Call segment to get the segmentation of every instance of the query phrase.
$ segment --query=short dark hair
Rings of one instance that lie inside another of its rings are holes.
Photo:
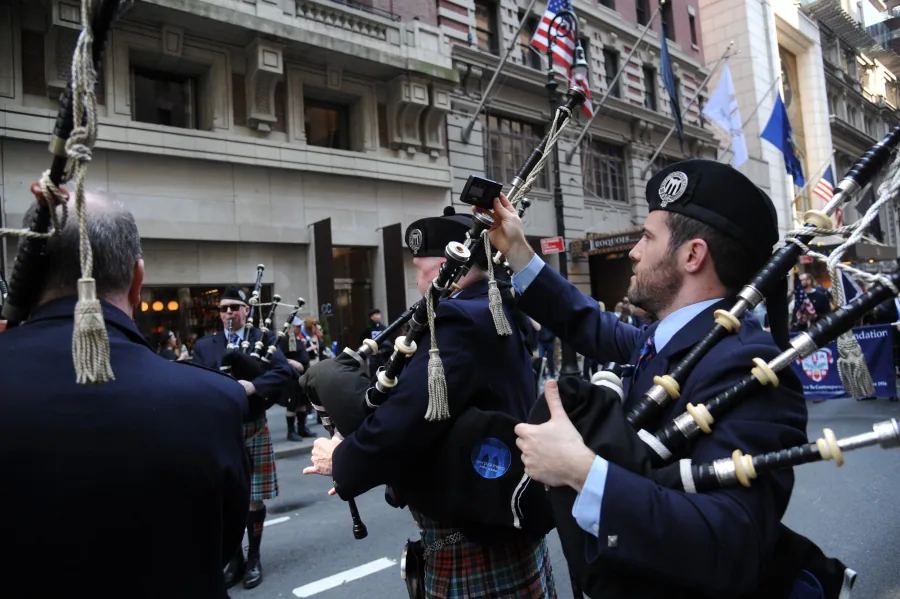
[[[678,213],[668,212],[668,226],[670,234],[669,245],[669,252],[672,253],[685,243],[693,239],[701,239],[706,242],[714,265],[715,273],[729,295],[735,295],[745,286],[759,269],[754,260],[748,258],[748,253],[739,243],[715,229],[695,219]]]
[[[141,240],[134,217],[118,202],[111,199],[101,191],[88,192],[92,196],[86,208],[87,216],[87,231],[93,255],[92,277],[96,279],[97,297],[104,298],[127,292],[133,281],[135,263],[142,258]],[[68,220],[60,233],[48,239],[46,247],[46,269],[43,274],[42,293],[56,296],[76,294],[77,290],[77,281],[81,277],[80,242],[78,219],[73,203],[69,207]],[[29,227],[38,206],[34,203],[25,215],[24,226]]]

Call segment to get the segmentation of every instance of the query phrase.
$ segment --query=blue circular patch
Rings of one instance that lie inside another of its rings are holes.
[[[479,445],[473,448],[471,455],[471,461],[476,472],[481,476],[487,479],[493,479],[498,478],[507,472],[511,464],[511,453],[507,445],[498,439],[494,438],[487,438]]]

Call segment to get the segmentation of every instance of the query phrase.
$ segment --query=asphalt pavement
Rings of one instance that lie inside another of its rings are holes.
[[[399,570],[400,555],[406,539],[419,537],[408,511],[388,507],[383,498],[383,488],[374,489],[357,500],[361,516],[368,528],[368,538],[354,540],[347,503],[327,495],[331,482],[322,476],[302,476],[302,469],[310,462],[307,454],[293,454],[276,462],[281,496],[268,503],[268,516],[262,544],[263,582],[257,589],[245,590],[239,585],[230,590],[233,599],[272,599],[282,597],[314,597],[318,599],[404,599],[407,595]],[[888,451],[875,446],[845,453],[845,466],[837,469],[833,462],[808,464],[795,469],[797,482],[785,520],[786,524],[818,543],[829,556],[837,557],[859,573],[853,599],[900,599],[900,529],[898,501],[900,494],[900,448]],[[900,404],[882,400],[859,402],[846,399],[808,404],[810,414],[809,439],[821,437],[823,427],[832,428],[839,438],[870,431],[873,423],[900,415]],[[551,558],[560,599],[573,598],[556,532],[550,534]],[[283,439],[283,415],[270,410],[273,438]],[[313,430],[325,435],[319,426]]]

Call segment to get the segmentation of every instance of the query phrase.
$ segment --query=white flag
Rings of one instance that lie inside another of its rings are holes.
[[[707,102],[702,111],[703,115],[719,126],[731,137],[732,149],[734,156],[733,166],[737,168],[748,159],[745,139],[742,129],[742,122],[729,67],[726,63],[721,77],[714,92]]]

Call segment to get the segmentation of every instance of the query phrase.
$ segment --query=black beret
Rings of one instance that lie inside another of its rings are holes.
[[[372,308],[368,313],[369,318],[370,317],[376,314],[380,314],[381,313],[380,309],[376,308]]]
[[[447,244],[454,242],[465,242],[467,232],[472,228],[473,220],[472,215],[457,214],[452,206],[444,208],[444,215],[437,217],[431,217],[420,219],[410,224],[405,233],[405,239],[413,257],[444,257]],[[487,264],[485,257],[483,242],[479,242],[472,251],[475,257],[475,263],[485,269]]]
[[[708,160],[694,159],[672,164],[656,173],[649,181],[646,187],[646,196],[650,211],[661,210],[678,213],[704,223],[737,242],[758,260],[767,260],[779,238],[777,216],[774,205],[770,198],[744,175],[729,165]]]
[[[236,286],[230,286],[223,292],[220,299],[223,300],[232,300],[241,302],[248,305],[248,296],[244,290]]]

